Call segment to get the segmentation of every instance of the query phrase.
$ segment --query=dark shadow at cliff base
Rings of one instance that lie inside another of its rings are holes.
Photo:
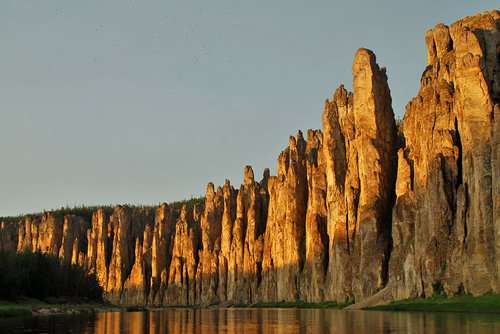
[[[21,297],[34,298],[45,300],[49,302],[73,301],[80,300],[102,301],[102,288],[99,286],[95,275],[89,274],[82,268],[77,266],[61,262],[58,258],[51,255],[39,253],[32,253],[27,251],[20,253],[0,251],[0,299],[15,300]]]

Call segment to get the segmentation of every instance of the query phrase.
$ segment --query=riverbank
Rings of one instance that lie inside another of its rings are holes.
[[[280,308],[287,309],[291,308],[304,309],[342,309],[351,304],[349,303],[338,303],[333,301],[329,301],[318,303],[311,303],[300,301],[296,301],[294,302],[268,302],[266,303],[262,302],[250,304],[230,303],[231,302],[209,305],[189,305],[191,306],[182,305],[149,306],[124,306],[124,310],[129,311],[145,311],[152,310],[175,309],[221,309],[244,308]]]
[[[233,304],[215,305],[207,307],[171,306],[158,307],[150,306],[121,306],[105,303],[55,301],[50,303],[34,299],[27,299],[16,302],[0,301],[0,318],[22,317],[67,314],[78,314],[102,311],[142,311],[175,308],[273,308],[322,309],[343,309],[352,304],[348,303],[339,303],[331,301],[318,303],[309,303],[301,301],[289,302],[243,304]],[[387,304],[363,308],[365,310],[389,311],[444,312],[500,313],[500,295],[487,295],[476,297],[464,295],[449,298],[438,296],[426,299],[410,299],[391,302]]]
[[[64,314],[73,314],[90,313],[98,311],[119,311],[124,309],[122,308],[111,304],[103,303],[88,302],[74,303],[49,303],[34,299],[24,300],[15,302],[7,301],[0,301],[0,318],[25,317]]]
[[[49,303],[37,300],[30,299],[19,302],[14,302],[0,301],[0,318],[36,316],[64,314],[79,314],[88,312],[107,311],[129,311],[127,312],[140,311],[157,310],[175,308],[269,308],[287,308],[310,309],[342,309],[350,304],[347,303],[342,304],[333,301],[317,303],[310,303],[301,301],[291,302],[262,303],[246,304],[225,304],[208,306],[204,307],[198,306],[164,306],[160,307],[154,306],[121,306],[104,303]]]
[[[410,311],[433,312],[466,312],[489,313],[500,313],[500,295],[496,294],[496,295],[491,294],[476,297],[469,295],[458,296],[447,298],[444,296],[436,296],[431,298],[425,299],[420,298],[395,301],[382,305],[365,308],[367,310],[398,311]]]
[[[272,303],[274,302],[266,303],[242,304],[236,304],[229,306],[235,308],[291,308],[312,309],[310,308],[319,309],[331,308],[338,309],[342,309],[351,304],[349,303],[338,303],[333,301],[329,301],[317,303],[311,303],[300,301],[293,302],[280,302]]]

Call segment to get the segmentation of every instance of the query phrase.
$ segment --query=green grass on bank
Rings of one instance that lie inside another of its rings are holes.
[[[338,303],[333,301],[329,301],[318,303],[310,303],[302,301],[297,301],[293,302],[278,302],[247,304],[236,304],[231,307],[246,308],[290,308],[313,309],[321,309],[332,308],[341,309],[351,304],[349,303]]]
[[[44,301],[36,299],[25,298],[18,301],[0,301],[0,318],[25,317],[35,315],[69,314],[75,314],[99,311],[117,311],[124,310],[124,308],[107,303],[101,302],[93,302],[85,301],[79,302],[74,300],[66,301],[60,298],[59,300],[51,299]]]
[[[0,303],[0,318],[20,317],[27,316],[31,316],[32,314],[31,307],[27,305],[13,304],[9,303],[5,304]]]
[[[425,299],[420,298],[395,301],[388,304],[367,308],[370,310],[404,311],[446,312],[467,312],[490,313],[500,313],[500,294],[490,294],[476,297],[469,295],[456,296],[448,298],[444,296],[435,296],[431,298]]]

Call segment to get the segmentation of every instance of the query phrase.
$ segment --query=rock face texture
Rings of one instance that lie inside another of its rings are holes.
[[[165,293],[168,283],[168,273],[172,259],[171,247],[176,225],[175,215],[174,210],[165,203],[156,210],[155,221],[153,232],[153,236],[151,248],[151,282],[149,299],[148,300],[150,304],[161,305],[165,297]]]
[[[305,260],[305,224],[307,201],[307,194],[306,143],[300,130],[295,137],[290,137],[289,145],[278,157],[277,176],[270,177],[268,184],[269,198],[269,204],[267,226],[264,236],[264,249],[262,267],[262,301],[292,301],[300,298],[300,273],[303,268]]]
[[[261,180],[256,182],[251,166],[244,167],[242,185],[237,189],[227,180],[221,188],[208,183],[203,204],[178,206],[163,204],[156,208],[121,206],[95,209],[90,214],[54,212],[25,216],[19,222],[5,221],[0,224],[0,250],[46,252],[59,257],[62,261],[82,266],[95,274],[109,301],[120,304],[191,305],[293,301],[365,301],[380,292],[385,300],[431,295],[437,292],[481,294],[500,290],[500,12],[494,11],[462,19],[448,26],[440,24],[427,32],[428,65],[422,76],[420,90],[407,106],[404,121],[396,127],[385,68],[380,68],[372,51],[361,49],[357,50],[352,67],[353,92],[340,86],[325,104],[322,119],[323,130],[308,130],[306,137],[299,130],[278,157],[275,177],[266,169]]]
[[[163,301],[168,304],[191,305],[195,304],[197,300],[196,297],[200,294],[197,290],[196,279],[197,269],[199,262],[199,254],[201,234],[199,218],[199,214],[193,214],[184,206],[181,210],[179,219],[177,220],[175,234],[173,237],[171,252],[172,256],[171,264],[169,270],[167,293],[166,297]]]
[[[465,18],[448,26],[440,24],[427,32],[428,65],[422,76],[420,90],[407,106],[404,120],[401,126],[404,144],[399,153],[397,187],[397,200],[393,213],[393,232],[394,248],[391,258],[390,273],[396,299],[420,295],[429,296],[441,289],[448,294],[464,292],[476,295],[499,290],[500,239],[499,200],[499,139],[500,65],[500,12],[494,11],[489,13]]]
[[[326,169],[327,189],[326,193],[328,234],[330,239],[330,260],[327,275],[328,299],[341,300],[362,299],[373,294],[384,286],[387,280],[387,270],[389,258],[391,221],[390,214],[392,208],[396,169],[395,149],[397,144],[396,129],[385,69],[380,69],[376,63],[374,53],[361,48],[356,54],[353,66],[354,94],[348,93],[342,86],[337,89],[331,102],[327,101],[323,118],[323,124],[325,133],[323,151],[326,158]]]
[[[0,251],[14,251],[17,249],[18,237],[18,225],[14,222],[0,222]]]

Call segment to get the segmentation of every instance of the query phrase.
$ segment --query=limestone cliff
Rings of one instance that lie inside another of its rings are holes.
[[[244,168],[242,185],[236,188],[227,180],[221,188],[208,183],[203,205],[181,206],[162,204],[158,208],[121,206],[95,209],[90,214],[60,211],[22,217],[18,222],[4,220],[0,225],[0,250],[49,252],[67,263],[77,264],[96,274],[108,300],[119,304],[196,305],[289,301],[361,301],[379,293],[396,299],[431,295],[436,292],[481,294],[500,290],[500,12],[492,11],[460,20],[448,26],[440,24],[426,33],[428,64],[422,75],[420,90],[407,106],[404,119],[398,128],[395,122],[386,70],[378,65],[374,53],[363,48],[356,52],[352,66],[353,81],[351,93],[341,85],[325,103],[322,119],[322,130],[308,130],[306,138],[299,130],[278,157],[275,177],[266,169],[258,182],[250,165]]]
[[[391,257],[390,276],[396,298],[405,298],[419,295],[428,296],[441,289],[450,294],[464,292],[476,295],[492,291],[499,291],[500,257],[500,216],[499,195],[500,163],[498,159],[500,152],[499,141],[500,65],[500,12],[495,11],[465,18],[449,26],[439,24],[425,34],[428,53],[428,65],[421,78],[421,86],[417,96],[407,105],[405,117],[401,127],[405,146],[400,148],[397,184],[397,201],[393,211],[393,231],[394,249]]]
[[[370,50],[360,49],[356,54],[353,65],[354,93],[348,93],[342,86],[337,89],[331,102],[327,101],[323,117],[324,137],[323,154],[326,160],[325,170],[327,182],[326,198],[328,234],[330,239],[329,262],[326,287],[327,299],[339,300],[362,299],[373,294],[384,286],[387,280],[387,270],[389,258],[391,221],[390,212],[392,207],[396,169],[396,129],[385,69],[381,69],[376,63],[374,54]]]

